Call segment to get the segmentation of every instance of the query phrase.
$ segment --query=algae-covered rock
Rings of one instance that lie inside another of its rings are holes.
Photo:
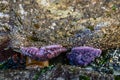
[[[1,0],[0,2],[1,6],[0,11],[0,18],[1,22],[0,25],[2,27],[0,30],[2,31],[0,34],[4,35],[3,36],[7,35],[10,40],[10,47],[14,48],[18,48],[21,46],[34,46],[39,47],[54,44],[60,44],[66,47],[80,46],[87,45],[94,47],[97,47],[102,49],[106,49],[111,47],[112,45],[112,48],[119,47],[119,29],[113,30],[112,30],[115,25],[115,27],[119,26],[119,5],[120,1],[119,0],[109,1],[100,0],[102,1],[91,0],[93,1],[76,0],[70,1],[72,0],[63,1],[65,0],[34,0],[36,1],[30,0],[24,0],[26,1],[18,0],[19,1],[14,0],[8,1],[10,0],[3,1],[5,0]],[[117,39],[110,39],[111,34],[113,38],[114,37],[117,37]],[[96,31],[97,27],[99,30]]]
[[[42,46],[52,45],[56,44],[60,44],[66,48],[69,48],[79,46],[89,46],[97,48],[101,48],[99,49],[104,50],[111,48],[115,48],[120,47],[120,0],[0,0],[0,57],[1,61],[5,61],[8,57],[12,56],[15,51],[13,51],[13,47],[15,49],[23,46],[24,47],[32,47],[34,46],[38,48]],[[44,79],[53,80],[65,80],[90,79],[96,80],[98,77],[98,80],[106,79],[107,80],[113,80],[113,75],[106,74],[97,72],[84,70],[79,67],[69,66],[60,66],[60,65],[55,67],[51,70],[46,71],[43,69],[39,74],[39,71],[33,70],[34,71],[28,70],[22,70],[24,71],[18,70],[12,70],[0,71],[0,79],[4,79],[4,78],[13,80],[16,79],[22,79],[23,80],[36,78],[46,80]],[[115,66],[115,67],[118,71],[119,67],[119,66]],[[110,63],[113,64],[115,58],[113,58],[113,62]],[[59,59],[62,61],[63,57]],[[55,63],[58,63],[57,59]]]
[[[36,79],[40,80],[39,79],[45,80],[43,79],[50,80],[60,80],[58,79],[67,80],[83,80],[81,79],[86,80],[90,80],[90,79],[94,80],[98,80],[101,79],[99,80],[105,79],[109,80],[114,79],[113,75],[109,74],[100,73],[102,74],[100,74],[96,72],[83,69],[79,68],[81,67],[69,66],[64,66],[58,65],[52,68],[52,69],[38,75],[40,76]]]
[[[48,67],[43,69],[39,69],[38,67],[38,69],[24,70],[6,70],[2,71],[1,69],[0,73],[1,79],[17,80],[24,80],[28,79],[35,80],[60,80],[58,79],[63,80],[82,80],[80,79],[87,80],[91,80],[89,79],[96,80],[103,80],[105,79],[110,80],[114,80],[114,76],[110,74],[99,73],[94,71],[90,71],[88,70],[82,69],[79,67],[70,66],[66,66],[56,65],[58,66]]]

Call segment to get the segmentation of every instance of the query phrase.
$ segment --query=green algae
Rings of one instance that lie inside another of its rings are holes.
[[[38,38],[34,36],[30,36],[29,38],[28,36],[28,39],[34,42],[40,41],[39,38]]]
[[[42,68],[39,72],[38,72],[34,75],[33,80],[38,80],[40,76],[41,75],[48,71],[49,70],[50,70],[55,66],[53,65],[50,66]]]
[[[89,77],[85,75],[80,75],[79,78],[79,80],[90,80],[90,77]]]
[[[94,31],[94,26],[88,26],[89,27],[86,27],[92,31]]]
[[[115,76],[114,77],[115,80],[120,80],[120,75],[117,75]]]
[[[112,11],[113,9],[115,11],[117,8],[114,4],[112,7]]]

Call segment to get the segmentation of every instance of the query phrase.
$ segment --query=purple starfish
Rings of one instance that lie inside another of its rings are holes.
[[[93,62],[95,58],[100,56],[102,51],[99,49],[94,48],[90,47],[77,47],[73,48],[69,54],[68,53],[67,57],[70,61],[71,64],[76,65],[85,66],[92,62],[92,60]]]
[[[61,53],[67,51],[67,49],[60,45],[49,45],[51,46],[40,47],[42,48],[30,47],[21,47],[22,54],[26,55],[34,59],[38,60],[43,61],[53,58],[57,56]]]

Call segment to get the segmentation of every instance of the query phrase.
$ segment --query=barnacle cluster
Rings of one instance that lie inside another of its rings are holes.
[[[0,63],[0,68],[10,68],[14,69],[19,68],[25,68],[25,64],[24,60],[25,58],[18,57],[19,52],[16,56],[16,51],[12,51],[19,48],[22,52],[20,53],[29,56],[34,59],[40,60],[46,60],[54,58],[53,61],[56,61],[57,65],[60,61],[67,61],[66,54],[63,54],[61,58],[58,58],[58,55],[66,50],[65,48],[69,49],[70,48],[71,50],[68,55],[69,62],[72,64],[76,65],[92,67],[92,70],[113,74],[113,70],[119,71],[120,64],[119,63],[119,53],[120,51],[116,48],[120,48],[120,5],[120,1],[118,0],[0,0],[0,62],[3,62],[2,64]],[[57,66],[58,68],[52,72],[56,74],[50,74],[51,80],[55,79],[56,75],[61,75],[63,76],[61,77],[58,77],[58,79],[63,79],[62,77],[69,76],[65,79],[71,79],[72,76],[67,75],[71,75],[71,71],[72,72],[76,75],[78,71],[73,69],[74,68],[67,69],[68,67],[59,66]],[[65,47],[64,49],[63,47],[55,48],[48,46],[51,48],[47,49],[46,47],[42,47],[40,46],[52,45],[54,44],[59,44]],[[86,75],[79,75],[78,77],[80,78],[89,79]],[[104,51],[108,50],[109,49],[114,49],[114,47],[116,49],[109,53],[109,52],[104,53]],[[82,47],[82,48],[77,49],[75,48],[80,46],[89,46],[89,48]],[[92,47],[97,48],[101,49],[100,50],[96,49],[90,48]],[[101,73],[99,79],[103,79]],[[99,58],[95,58],[100,55],[101,54]],[[111,78],[105,78],[109,80]],[[103,50],[103,51],[102,55],[101,50]],[[62,74],[62,72],[66,72],[64,73]],[[89,65],[87,64],[92,63]],[[40,47],[42,48],[37,48]]]
[[[118,26],[111,26],[109,27],[104,27],[102,30],[103,36],[99,38],[95,38],[91,40],[86,44],[88,45],[92,45],[96,47],[98,47],[104,50],[107,50],[108,49],[120,47],[120,40],[119,42],[120,39],[120,35],[119,37],[120,33],[119,30],[120,32],[120,27]]]
[[[35,1],[30,0],[28,1],[12,1],[8,2],[4,1],[1,1],[1,6],[6,7],[4,10],[2,8],[1,10],[5,11],[3,14],[5,13],[5,19],[1,18],[2,22],[1,26],[4,26],[2,30],[1,28],[2,33],[3,33],[7,34],[11,41],[11,45],[10,46],[14,48],[15,47],[19,48],[21,46],[38,46],[36,47],[54,44],[60,44],[67,47],[81,46],[86,45],[92,46],[97,45],[98,48],[106,47],[103,45],[104,46],[101,45],[103,41],[104,42],[105,39],[101,39],[102,38],[98,36],[102,34],[102,32],[98,32],[94,33],[94,27],[98,24],[104,26],[111,26],[107,28],[111,29],[113,25],[114,26],[113,22],[115,22],[115,24],[118,24],[120,22],[115,18],[113,18],[106,16],[107,15],[102,13],[105,12],[105,14],[107,9],[110,8],[110,5],[105,6],[104,8],[99,8],[103,6],[103,5],[107,5],[105,1],[97,1],[99,2],[94,1],[94,3],[95,4],[89,4],[93,2],[93,1],[81,1],[77,0],[73,1],[67,0],[68,1],[61,0],[63,1],[53,1],[49,0],[46,2],[44,2],[48,0],[39,0]],[[116,3],[116,14],[118,15],[117,9],[119,9]],[[63,7],[61,5],[63,4],[67,4],[67,5]],[[113,45],[116,47],[116,40]],[[46,5],[42,3],[48,3],[49,5],[46,4]],[[108,1],[109,4],[113,4],[112,3]],[[101,3],[99,6],[98,3],[101,2]],[[88,8],[88,5],[92,6]],[[68,13],[67,13],[64,11],[68,11]],[[7,23],[3,25],[4,22]],[[103,22],[103,24],[101,24],[99,23]],[[110,33],[107,30],[108,34]],[[106,9],[105,11],[104,9],[105,7]],[[111,14],[114,12],[111,10],[112,11]],[[100,40],[97,40],[95,39],[99,39]],[[111,12],[109,11],[107,11],[107,12]],[[116,17],[119,18],[119,17],[120,16]],[[101,28],[100,31],[102,31]],[[96,7],[93,6],[98,6]],[[105,45],[108,46],[110,45]],[[9,4],[9,8],[8,6]],[[98,12],[99,10],[99,14]]]

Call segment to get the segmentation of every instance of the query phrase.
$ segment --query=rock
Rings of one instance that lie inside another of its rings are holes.
[[[103,38],[106,34],[104,29],[100,29],[100,31],[98,32],[94,32],[97,30],[94,30],[95,26],[99,26],[99,25],[103,26],[107,26],[106,29],[111,30],[113,26],[119,25],[119,16],[118,11],[117,11],[119,7],[117,5],[118,5],[119,1],[115,0],[113,4],[114,1],[109,1],[107,5],[104,0],[96,2],[92,1],[84,1],[82,0],[78,1],[72,0],[74,1],[66,0],[68,1],[60,0],[47,0],[27,1],[17,1],[17,2],[13,0],[11,2],[5,1],[2,0],[0,3],[2,6],[0,9],[1,18],[0,19],[2,22],[1,21],[0,25],[3,26],[2,32],[3,35],[8,34],[11,41],[10,47],[14,48],[18,48],[22,46],[34,46],[38,47],[43,46],[54,44],[60,44],[69,48],[76,46],[80,46],[85,45],[91,46],[103,49],[106,49],[112,46],[113,48],[118,47],[120,46],[118,43],[119,39],[116,41],[111,40],[112,41],[106,41],[107,43],[105,44],[110,44],[107,42],[114,43],[111,45],[104,46],[103,42],[104,42],[105,39]],[[87,35],[84,38],[80,37],[75,37],[77,33],[82,34],[81,29],[82,31],[84,26],[84,29],[90,29],[92,33],[88,38]],[[112,4],[116,5],[115,9],[116,13],[115,12],[115,11],[111,9],[111,5],[114,5]],[[113,37],[119,35],[117,29],[116,31],[117,35],[113,35]],[[109,31],[107,31],[107,34],[109,34]],[[108,36],[107,38],[107,40],[109,40]],[[3,20],[2,16],[3,17],[5,18]],[[105,23],[103,25],[101,23]],[[112,15],[117,14],[114,16]],[[93,3],[91,4],[88,3]]]
[[[119,7],[120,1],[118,0],[35,0],[1,0],[0,3],[0,57],[0,61],[4,61],[5,60],[12,55],[13,55],[13,49],[18,49],[21,47],[29,47],[33,46],[38,47],[50,45],[55,44],[60,44],[66,48],[70,48],[80,46],[88,46],[92,47],[99,48],[102,50],[107,50],[107,49],[120,47],[120,36],[119,38],[120,32],[120,14],[119,10],[120,6]],[[96,75],[101,75],[97,78],[101,79],[105,78],[109,80],[111,75],[106,75],[107,77],[103,76],[103,74],[102,74],[91,72],[91,74],[87,73],[89,75],[95,75],[91,78],[96,80]],[[14,79],[21,79],[20,77],[25,75],[15,76],[17,72],[17,70],[15,74],[13,69],[13,73],[11,72],[13,78],[14,75]],[[60,76],[62,75],[62,78],[65,78],[64,74],[67,76],[70,74],[68,69],[68,71],[64,73],[60,72]],[[1,71],[1,75],[2,77],[4,72],[5,73],[4,77],[5,77],[11,74],[7,73],[9,71]],[[60,69],[56,68],[64,72],[64,70],[68,68],[66,67],[61,69],[61,66]],[[31,78],[34,73],[32,71],[29,77]],[[79,76],[72,76],[75,78],[73,79],[78,79]],[[28,71],[26,71],[25,70],[25,74],[29,73],[29,69]],[[87,77],[83,75],[79,75],[82,77],[86,78]],[[57,76],[59,73],[54,72]],[[25,79],[30,79],[28,78],[22,78],[24,80]],[[3,52],[5,55],[5,57],[3,57]],[[49,78],[51,77],[47,76],[49,80]],[[58,79],[61,78],[61,77],[58,77]],[[18,73],[20,72],[18,69]],[[50,76],[53,74],[49,74]],[[3,77],[0,78],[3,79]],[[80,73],[83,74],[85,73]]]
[[[86,70],[84,69],[79,68],[81,67],[67,66],[62,66],[58,65],[54,67],[51,69],[49,69],[44,73],[39,72],[43,69],[40,69],[40,71],[35,69],[23,70],[3,70],[5,71],[1,70],[0,73],[0,77],[1,75],[0,79],[3,80],[1,79],[6,79],[6,80],[8,79],[13,80],[18,79],[22,80],[20,79],[24,80],[29,79],[33,79],[42,80],[40,79],[45,80],[43,79],[48,80],[55,80],[59,79],[58,80],[60,79],[67,80],[65,79],[69,80],[67,79],[72,80],[87,79],[98,80],[105,79],[110,80],[114,80],[114,76],[111,74],[98,73],[98,72]],[[50,73],[52,74],[49,74]]]
[[[98,80],[102,78],[102,79],[106,79],[105,78],[109,80],[114,79],[113,75],[109,74],[108,75],[106,74],[100,73],[102,74],[95,72],[83,69],[79,68],[81,67],[69,66],[65,65],[67,66],[62,66],[59,65],[55,66],[51,71],[50,69],[51,75],[50,73],[49,78],[46,79],[46,75],[47,77],[49,72],[45,72],[47,73],[43,74],[44,76],[43,77],[39,77],[39,79],[43,79],[44,80],[44,79],[49,80],[56,80],[60,78],[62,78],[64,80],[64,79],[66,80],[70,79],[68,80],[73,80],[88,79],[89,80],[90,79],[94,80]]]

